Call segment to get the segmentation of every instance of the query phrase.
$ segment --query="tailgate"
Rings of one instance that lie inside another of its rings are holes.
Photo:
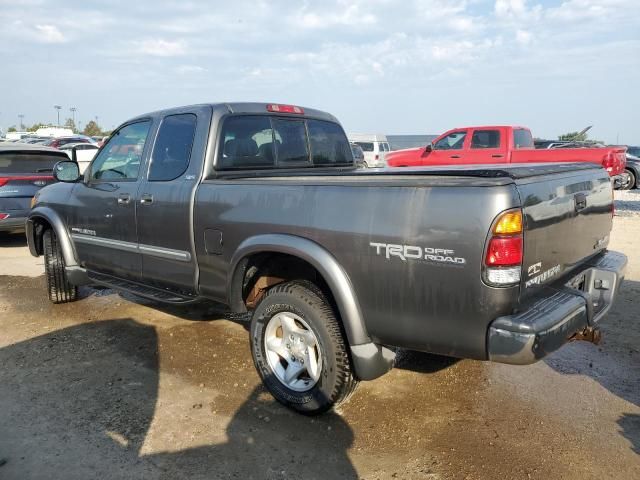
[[[11,213],[11,211],[23,211],[29,209],[31,200],[37,192],[43,187],[54,182],[54,178],[49,175],[24,175],[16,174],[14,175],[0,174],[0,213]]]
[[[561,276],[580,266],[586,258],[593,256],[607,247],[612,226],[613,210],[612,186],[607,173],[601,169],[591,169],[564,174],[550,175],[517,183],[523,204],[524,224],[524,252],[521,291],[522,300],[531,296],[542,286],[554,282]]]

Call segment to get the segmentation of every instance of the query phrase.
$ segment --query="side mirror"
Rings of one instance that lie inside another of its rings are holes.
[[[59,161],[54,167],[53,171],[53,175],[55,179],[61,182],[69,183],[73,183],[77,181],[80,177],[79,167],[77,163],[72,161]]]
[[[425,152],[431,152],[433,150],[433,146],[431,143],[429,144],[425,147]]]

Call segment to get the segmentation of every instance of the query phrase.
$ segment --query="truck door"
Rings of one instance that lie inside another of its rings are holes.
[[[126,124],[113,134],[108,142],[91,164],[83,182],[76,184],[69,200],[69,227],[79,260],[87,269],[126,278],[135,279],[140,278],[142,263],[137,247],[136,214],[137,194],[148,151],[148,137],[152,122],[148,119]]]
[[[487,164],[504,163],[508,160],[505,154],[507,139],[502,130],[497,128],[479,128],[471,131],[471,138],[468,151],[466,152],[469,162],[475,164]]]
[[[423,160],[423,165],[443,165],[462,164],[466,163],[465,158],[465,149],[467,141],[467,130],[454,130],[445,134],[433,144],[432,151]]]
[[[206,139],[210,115],[205,111],[197,111],[168,115],[162,119],[150,158],[150,164],[147,177],[141,185],[137,218],[139,247],[142,258],[142,269],[145,283],[153,284],[159,287],[172,289],[181,293],[189,294],[195,291],[196,260],[192,249],[192,197],[200,176],[206,141],[195,142],[196,138]]]

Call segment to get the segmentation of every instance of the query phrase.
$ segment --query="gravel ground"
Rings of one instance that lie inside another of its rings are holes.
[[[601,322],[605,337],[599,346],[581,342],[572,343],[534,366],[518,367],[401,351],[397,367],[381,379],[362,383],[350,401],[337,411],[313,419],[295,414],[277,404],[262,388],[250,358],[247,329],[214,306],[176,310],[106,290],[82,289],[79,302],[55,306],[46,301],[43,276],[29,277],[36,265],[20,239],[0,236],[1,268],[9,258],[12,275],[0,275],[0,480],[44,479],[279,479],[568,479],[640,479],[640,292],[639,219],[620,215],[640,200],[636,192],[618,192],[620,203],[609,248],[626,252],[630,260],[626,283],[608,316]]]
[[[640,216],[640,189],[633,189],[635,190],[615,191],[614,195],[615,201],[616,215],[623,217],[627,217]]]

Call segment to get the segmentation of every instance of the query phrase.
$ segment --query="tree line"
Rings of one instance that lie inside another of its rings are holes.
[[[82,134],[88,136],[108,136],[111,132],[107,130],[103,130],[101,126],[96,121],[92,120],[87,123],[82,131],[79,130],[72,118],[68,118],[62,127],[71,129],[75,133]],[[36,132],[39,128],[50,127],[52,126],[50,125],[38,122],[27,128],[23,131],[32,132]],[[17,125],[14,125],[8,128],[8,132],[14,132],[18,131]]]

